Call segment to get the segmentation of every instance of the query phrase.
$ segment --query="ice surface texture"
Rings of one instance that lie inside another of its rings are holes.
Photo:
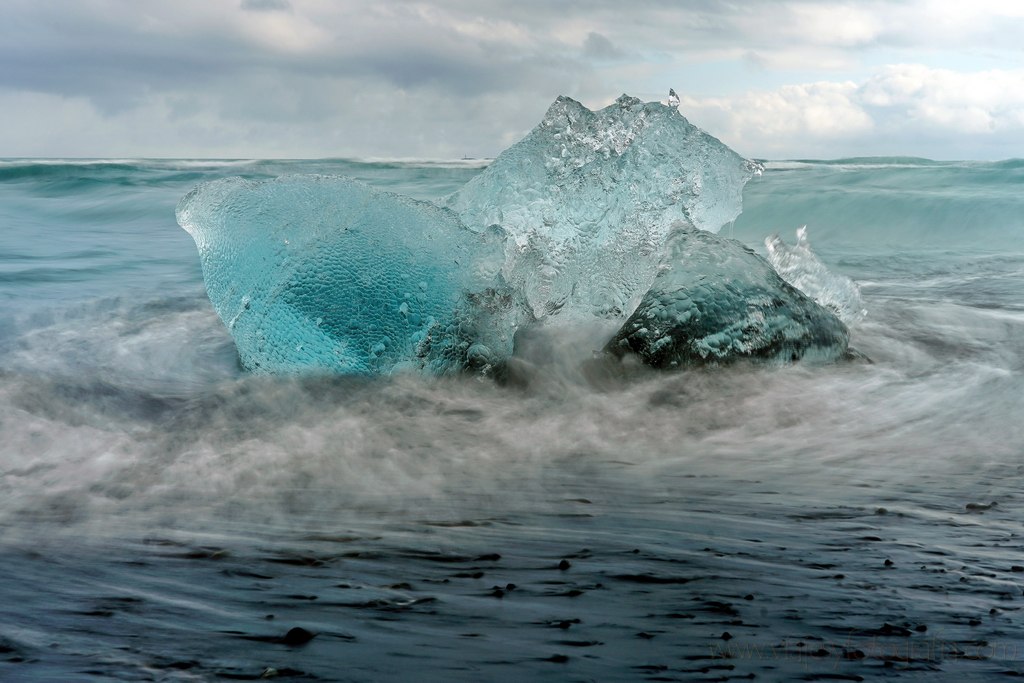
[[[686,121],[674,107],[624,96],[596,113],[565,97],[555,100],[540,125],[444,202],[447,209],[377,190],[350,179],[321,176],[289,176],[258,182],[235,178],[203,184],[181,199],[177,220],[197,241],[210,300],[234,337],[244,367],[266,373],[317,372],[387,374],[407,368],[432,374],[495,369],[512,355],[515,331],[536,322],[549,330],[595,322],[627,323],[607,348],[617,356],[629,351],[660,367],[740,356],[780,358],[835,357],[846,348],[846,329],[836,318],[780,279],[766,262],[738,244],[711,234],[740,214],[742,188],[758,167]]]
[[[764,239],[769,261],[783,279],[812,298],[818,303],[832,311],[846,323],[856,322],[866,315],[859,287],[850,278],[830,272],[811,249],[807,237],[806,225],[796,231],[797,243],[792,246],[785,243],[777,234]]]
[[[740,214],[743,187],[757,167],[687,121],[675,108],[622,95],[614,104],[595,112],[570,98],[560,97],[551,105],[542,122],[521,141],[506,150],[484,171],[447,199],[447,206],[458,212],[467,226],[478,230],[497,223],[509,233],[504,274],[509,283],[524,293],[535,317],[554,323],[600,318],[625,320],[652,283],[665,252],[666,240],[673,227],[687,225],[715,232]]]
[[[779,277],[769,263],[739,242],[698,230],[686,229],[677,231],[670,239],[671,256],[636,310],[606,347],[614,355],[635,354],[646,364],[660,368],[715,363],[743,358],[788,362],[803,359],[829,361],[839,359],[848,349],[848,330],[839,319]]]
[[[377,190],[350,179],[322,176],[287,176],[263,182],[232,178],[202,184],[180,200],[177,221],[196,239],[210,300],[234,337],[243,366],[259,373],[321,372],[386,374],[402,368],[414,368],[437,374],[486,365],[511,353],[516,298],[504,287],[499,271],[503,262],[502,237],[494,230],[477,233],[466,230],[456,216],[433,205]]]

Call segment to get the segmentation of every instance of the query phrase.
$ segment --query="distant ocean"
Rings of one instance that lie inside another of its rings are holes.
[[[250,376],[240,370],[232,341],[207,298],[194,242],[175,222],[174,205],[196,183],[227,176],[266,178],[288,173],[340,174],[425,200],[451,193],[486,166],[487,161],[378,161],[0,160],[0,681],[412,680],[864,680],[898,674],[905,681],[989,681],[1024,672],[1024,160],[944,163],[910,157],[772,162],[745,187],[743,215],[723,232],[763,252],[763,238],[807,225],[810,243],[829,268],[860,283],[868,316],[851,327],[851,345],[871,362],[691,370],[622,379],[589,377],[557,360],[529,387],[506,387],[479,378],[289,379]]]

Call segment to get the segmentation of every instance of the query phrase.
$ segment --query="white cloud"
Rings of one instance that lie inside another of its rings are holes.
[[[681,110],[696,123],[712,131],[746,154],[767,157],[823,157],[868,154],[918,155],[949,158],[954,152],[974,157],[970,150],[984,150],[984,156],[1012,157],[1014,149],[1004,144],[1008,141],[1024,142],[1024,70],[993,70],[965,73],[916,65],[892,65],[883,68],[863,82],[820,82],[803,85],[787,85],[768,92],[750,92],[727,98],[684,97]]]
[[[1024,119],[1024,70],[993,70],[971,73],[965,73],[942,69],[932,69],[919,65],[893,65],[886,68],[866,82],[860,92],[860,99],[865,105],[884,110],[890,115],[894,114],[910,122],[953,133],[984,134],[1020,130]]]
[[[819,82],[810,84],[784,86],[771,92],[752,92],[729,98],[683,98],[681,110],[696,123],[712,131],[731,145],[750,155],[766,157],[788,155],[787,151],[869,134],[875,122],[857,101],[858,86],[851,82],[836,83]]]

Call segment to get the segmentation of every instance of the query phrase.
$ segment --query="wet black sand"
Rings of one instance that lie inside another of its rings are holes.
[[[249,680],[272,677],[302,680],[715,680],[871,680],[889,676],[920,682],[953,675],[962,680],[991,680],[1024,674],[1020,612],[1024,604],[1020,496],[1006,484],[1008,472],[996,467],[957,479],[991,495],[966,498],[940,484],[949,472],[891,484],[852,478],[844,467],[823,480],[833,501],[818,499],[797,473],[777,481],[668,469],[638,491],[637,466],[622,462],[554,464],[543,484],[515,504],[503,497],[466,495],[460,507],[496,513],[454,517],[450,505],[420,500],[423,517],[353,509],[348,524],[306,519],[307,529],[276,529],[228,518],[208,533],[182,531],[125,539],[27,538],[5,545],[0,581],[4,588],[0,673],[5,680]]]

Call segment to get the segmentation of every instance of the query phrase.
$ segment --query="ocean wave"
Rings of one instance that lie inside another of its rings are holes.
[[[1019,191],[1024,181],[1024,164],[1018,160],[999,162],[911,162],[901,158],[869,158],[857,160],[769,162],[763,175],[747,184],[744,194],[744,210],[733,226],[733,235],[754,244],[773,232],[785,233],[807,224],[818,247],[826,251],[833,246],[849,249],[891,247],[899,251],[909,249],[941,250],[946,249],[973,250],[979,253],[996,249],[1012,251],[1024,248],[1024,196]]]

